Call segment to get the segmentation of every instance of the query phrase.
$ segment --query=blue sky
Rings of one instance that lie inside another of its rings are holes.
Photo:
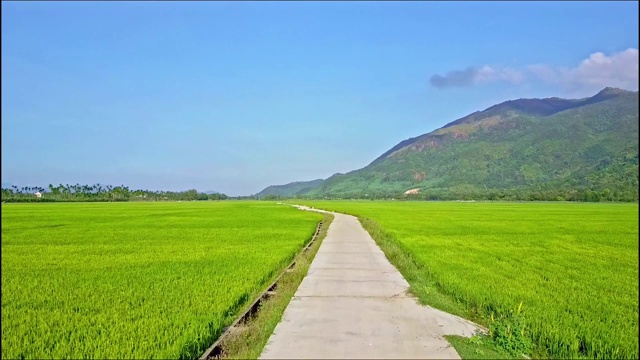
[[[569,2],[163,2],[2,2],[2,183],[45,186],[51,183],[112,184],[152,190],[216,190],[233,196],[254,194],[269,185],[320,178],[361,168],[403,139],[427,133],[470,113],[509,99],[535,97],[589,97],[606,85],[638,90],[638,2]]]

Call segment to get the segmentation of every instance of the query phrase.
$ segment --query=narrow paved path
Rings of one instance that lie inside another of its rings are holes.
[[[415,299],[406,294],[409,285],[396,268],[392,266],[378,246],[354,216],[334,213],[335,217],[306,275],[284,313],[281,321],[276,327],[261,355],[262,359],[287,358],[330,358],[334,359],[347,358],[388,358],[401,359],[418,358],[459,359],[457,352],[442,336],[447,334],[471,336],[478,327],[466,320],[432,308],[419,305]]]

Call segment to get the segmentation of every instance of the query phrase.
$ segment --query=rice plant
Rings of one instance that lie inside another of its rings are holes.
[[[82,203],[2,204],[2,358],[196,358],[213,342],[244,306],[285,268],[314,232],[321,215],[270,203],[258,202],[176,202],[172,203]]]
[[[396,244],[418,265],[419,275],[407,279],[417,294],[431,283],[455,302],[484,316],[486,325],[491,326],[490,314],[503,323],[494,325],[519,325],[518,321],[527,321],[524,329],[528,339],[519,338],[520,344],[509,344],[518,350],[527,349],[530,340],[533,353],[554,358],[638,358],[638,204],[595,203],[500,203],[482,202],[306,201],[305,204],[325,209],[345,212],[375,221]],[[509,314],[522,303],[522,314],[516,319]],[[513,329],[499,328],[508,337]]]

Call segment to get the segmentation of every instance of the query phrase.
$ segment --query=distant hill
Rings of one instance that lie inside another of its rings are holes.
[[[615,88],[605,88],[593,97],[578,99],[547,98],[543,99],[522,99],[507,101],[449,123],[435,131],[402,141],[364,168],[347,173],[334,175],[312,188],[296,194],[311,197],[398,197],[408,190],[413,190],[422,198],[444,199],[487,198],[492,199],[509,198],[514,194],[534,200],[564,198],[574,200],[609,200],[638,201],[638,93]]]
[[[283,185],[275,185],[269,186],[253,196],[260,198],[263,198],[269,195],[272,195],[284,197],[293,197],[297,195],[304,194],[321,185],[325,181],[322,179],[318,179],[310,181],[304,181],[294,182]]]

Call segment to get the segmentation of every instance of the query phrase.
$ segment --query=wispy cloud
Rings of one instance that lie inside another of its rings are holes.
[[[623,51],[609,55],[599,52],[593,53],[574,67],[562,67],[545,64],[532,64],[520,69],[493,67],[487,65],[480,67],[472,67],[459,71],[452,71],[444,75],[433,75],[430,79],[431,85],[438,88],[474,86],[478,84],[499,81],[515,84],[535,80],[550,84],[556,84],[562,87],[565,91],[574,93],[579,92],[588,92],[608,86],[634,90],[638,90],[639,71],[638,60],[638,49],[630,48]]]
[[[443,76],[441,75],[433,75],[430,79],[430,83],[437,88],[458,87],[462,87],[469,86],[481,83],[486,83],[496,81],[504,81],[514,83],[520,83],[524,78],[522,73],[516,70],[508,68],[497,68],[486,65],[481,67],[470,67],[464,70],[458,71],[452,71]]]

